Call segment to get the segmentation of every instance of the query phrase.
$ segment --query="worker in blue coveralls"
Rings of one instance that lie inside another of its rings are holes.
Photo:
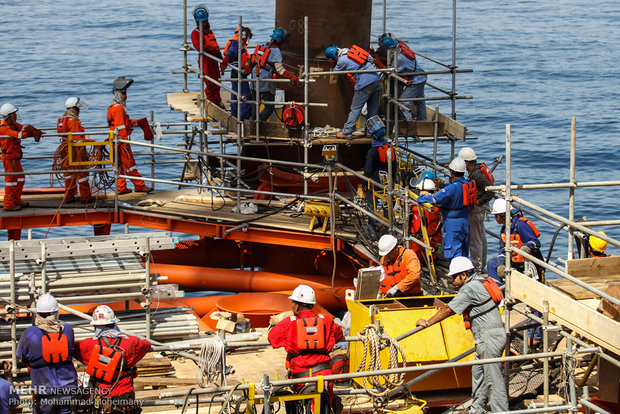
[[[58,317],[59,306],[55,298],[49,294],[44,294],[36,301],[36,313],[34,326],[28,327],[22,335],[17,347],[17,358],[30,368],[30,376],[33,389],[33,405],[38,406],[38,412],[44,414],[52,413],[57,414],[68,414],[72,412],[70,404],[73,389],[77,388],[77,375],[72,358],[74,351],[74,331],[69,325],[61,326]]]
[[[533,223],[515,210],[511,208],[512,217],[510,229],[510,239],[512,245],[537,258],[541,261],[544,260],[540,251],[541,243],[539,239],[540,233]],[[505,254],[504,250],[506,239],[506,217],[507,203],[505,199],[499,198],[494,201],[491,212],[495,217],[496,222],[501,225],[499,248],[499,255],[491,259],[487,262],[487,271],[489,276],[502,284],[505,272]],[[525,272],[525,259],[522,255],[513,252],[511,255],[511,267],[521,272]],[[530,339],[530,344],[533,346],[540,344],[542,339],[542,329],[539,327],[529,333]],[[543,282],[544,270],[542,267],[532,266],[531,270],[536,269],[537,274],[533,276],[538,280]],[[542,316],[541,312],[535,311],[534,314],[538,316]]]
[[[501,358],[505,345],[506,337],[500,312],[496,301],[499,289],[497,285],[483,284],[486,278],[475,272],[474,266],[469,258],[459,256],[452,259],[450,263],[448,276],[453,278],[453,283],[459,290],[457,294],[451,301],[428,320],[420,319],[416,322],[417,326],[427,327],[439,322],[454,314],[462,314],[467,313],[473,336],[475,340],[475,359]],[[472,365],[472,402],[468,413],[487,413],[487,402],[490,407],[490,412],[504,412],[509,410],[508,398],[501,363]]]
[[[239,83],[235,80],[239,78],[239,73],[241,73],[241,79],[247,79],[250,70],[249,66],[250,56],[247,49],[248,42],[252,37],[252,31],[247,27],[243,26],[241,30],[241,36],[239,36],[239,28],[236,29],[234,37],[228,41],[223,51],[224,55],[220,67],[222,76],[229,63],[239,68],[239,71],[235,69],[231,70],[232,90],[237,93]],[[240,96],[247,101],[251,100],[252,96],[250,90],[250,86],[248,82],[241,82]],[[242,103],[240,120],[250,119],[252,104]],[[237,118],[237,102],[231,102],[231,114]],[[241,37],[241,63],[238,62],[239,53],[239,37]],[[234,93],[231,99],[236,100],[239,99]]]
[[[383,50],[382,45],[389,51],[394,51],[397,55],[397,73],[409,82],[406,84],[399,83],[399,89],[398,94],[401,99],[416,98],[424,98],[424,89],[427,79],[427,74],[409,75],[403,75],[404,73],[419,72],[424,71],[418,63],[413,50],[409,48],[405,42],[399,41],[389,34],[384,34],[379,38],[380,46],[378,52],[379,54]],[[423,101],[405,101],[401,103],[410,109],[404,112],[399,106],[399,112],[406,121],[410,121],[414,118],[411,112],[412,104],[415,102],[415,119],[419,121],[427,121],[426,102],[422,100]]]
[[[350,139],[365,103],[367,106],[367,117],[370,118],[378,114],[378,103],[381,90],[381,85],[379,73],[373,72],[367,73],[347,74],[347,77],[354,80],[354,93],[348,117],[343,127],[342,132],[338,133],[336,137]],[[335,63],[333,70],[338,71],[369,70],[376,70],[377,68],[374,63],[373,59],[367,51],[355,45],[348,49],[342,49],[332,45],[326,48],[325,54],[328,59]]]
[[[392,174],[396,173],[398,169],[398,164],[396,158],[396,154],[393,147],[385,138],[386,132],[385,125],[378,115],[369,118],[366,123],[368,132],[371,134],[372,138],[371,148],[367,151],[364,170],[364,176],[381,183],[380,172],[384,172],[387,177],[388,169],[388,154],[390,158],[392,166]],[[372,188],[366,181],[363,185],[366,192],[366,201],[371,209],[373,206]]]
[[[466,170],[465,161],[458,157],[453,159],[449,165],[449,168],[453,182],[434,194],[430,195],[423,195],[418,198],[418,203],[428,203],[439,206],[443,223],[442,228],[444,257],[449,260],[458,256],[468,256],[469,252],[469,240],[470,226],[468,214],[469,208],[464,196],[464,186],[468,185],[468,181],[463,177]]]
[[[0,364],[2,373],[7,379],[0,377],[0,414],[15,414],[20,404],[20,398],[14,386],[8,379],[10,379],[10,364],[6,361],[4,361]]]
[[[252,70],[252,77],[262,79],[271,79],[275,77],[280,77],[289,79],[292,85],[296,85],[300,82],[296,75],[284,68],[282,61],[283,59],[281,48],[282,44],[288,43],[290,38],[290,34],[285,28],[277,27],[270,36],[270,41],[266,43],[257,45],[250,61],[254,66]],[[276,84],[273,82],[260,82],[259,91],[259,98],[265,102],[263,110],[260,111],[259,118],[261,122],[267,121],[270,117],[274,110],[274,104],[269,102],[273,102],[275,98]],[[255,89],[255,83],[252,82],[251,88]],[[256,105],[252,105],[253,112],[255,112]]]

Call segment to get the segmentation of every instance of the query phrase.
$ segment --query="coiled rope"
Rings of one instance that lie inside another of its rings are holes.
[[[358,372],[367,371],[382,370],[380,355],[381,347],[381,341],[378,330],[375,325],[369,324],[357,335],[364,346],[364,352],[363,357],[356,371]],[[405,373],[392,374],[368,377],[363,377],[364,386],[367,392],[372,396],[379,397],[387,394],[389,390],[400,386],[404,381]],[[406,366],[406,358],[404,352],[398,342],[393,338],[386,338],[389,345],[389,365],[386,369],[394,369],[399,367],[398,356],[400,354],[402,361],[402,366]],[[365,363],[368,358],[368,364]]]
[[[196,379],[198,384],[201,388],[205,388],[207,385],[215,383],[220,376],[225,368],[222,363],[225,350],[224,342],[219,339],[209,339],[202,344],[198,364],[197,362],[198,368],[196,374]]]

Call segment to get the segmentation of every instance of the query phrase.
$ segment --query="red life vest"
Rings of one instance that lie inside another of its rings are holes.
[[[486,163],[482,162],[480,165],[480,169],[483,174],[491,184],[492,186],[494,183],[494,177],[492,174],[492,173]]]
[[[6,156],[9,160],[22,158],[21,140],[17,138],[0,138],[0,145],[1,151],[3,156]],[[23,132],[23,126],[19,124],[15,124],[11,126],[4,120],[0,120],[0,130],[5,128],[17,132],[22,132],[22,137],[28,136],[24,130]],[[4,135],[1,131],[0,135]]]
[[[416,59],[415,52],[411,49],[409,47],[405,42],[399,40],[398,45],[398,46],[401,50],[401,54],[402,54],[407,58],[411,60],[415,60]]]
[[[67,361],[69,357],[69,353],[68,340],[66,335],[64,335],[62,330],[57,333],[50,333],[43,331],[43,336],[41,340],[42,358],[49,364],[53,364]]]
[[[492,300],[496,304],[500,303],[504,296],[496,282],[493,278],[489,277],[481,282],[485,288],[490,295],[490,299],[477,306],[481,306],[487,303]],[[495,308],[491,308],[487,310],[473,316],[474,317],[469,317],[469,312],[467,311],[463,313],[464,323],[466,329],[471,329],[471,320],[476,317],[486,313],[494,309]]]
[[[88,363],[86,371],[90,376],[100,381],[110,383],[114,380],[115,374],[120,373],[120,366],[124,356],[124,351],[120,346],[121,338],[117,337],[111,345],[107,338],[99,338],[99,344],[95,345]]]
[[[359,64],[362,65],[367,61],[369,56],[369,52],[368,52],[362,48],[356,45],[352,45],[347,54],[347,57],[354,61],[354,62]]]
[[[312,318],[296,319],[297,346],[300,351],[305,351],[309,350],[318,351],[325,349],[325,336],[324,315],[319,314]]]
[[[475,181],[470,181],[462,184],[463,194],[463,206],[471,206],[476,205],[477,201],[477,189]]]
[[[512,247],[521,248],[523,243],[519,234],[511,231],[510,239],[510,243]],[[534,224],[528,219],[520,215],[519,220],[525,221],[530,227],[533,231],[536,237],[540,237],[540,233]],[[511,261],[515,263],[521,263],[525,261],[524,257],[515,252],[511,252]],[[501,233],[501,238],[503,243],[507,242],[506,241],[506,232]]]
[[[265,66],[268,62],[268,58],[270,54],[271,50],[268,46],[264,45],[256,45],[253,55],[251,57],[250,62],[251,64],[261,68]]]
[[[377,148],[378,150],[379,158],[380,162],[386,164],[388,161],[388,151],[392,152],[391,153],[391,161],[395,161],[396,157],[394,149],[390,144],[385,144]]]

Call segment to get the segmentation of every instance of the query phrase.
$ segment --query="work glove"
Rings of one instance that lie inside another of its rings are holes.
[[[148,121],[146,118],[141,118],[136,120],[136,124],[143,130],[145,140],[152,141],[153,139],[153,134]]]
[[[519,248],[526,253],[530,254],[532,253],[532,249],[528,246],[527,245],[523,245]]]
[[[289,79],[292,85],[294,85],[294,86],[299,84],[299,80],[297,76],[291,72],[287,70],[283,73],[282,77]]]
[[[385,295],[386,298],[391,298],[395,296],[399,291],[398,286],[396,285],[389,290],[388,291]]]
[[[505,275],[505,265],[499,265],[497,268],[497,274],[500,278],[504,279]]]
[[[222,61],[220,65],[220,71],[221,75],[223,75],[230,61],[230,58],[227,56],[225,56]]]
[[[336,60],[330,60],[330,69],[334,70],[332,69],[336,66],[337,62]]]
[[[37,143],[39,142],[41,137],[44,133],[40,130],[31,125],[28,125],[24,127],[24,131],[25,131],[27,136],[32,136]]]

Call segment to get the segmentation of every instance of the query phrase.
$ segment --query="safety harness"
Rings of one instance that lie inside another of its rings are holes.
[[[495,280],[489,277],[482,281],[478,280],[473,280],[480,282],[486,289],[490,296],[487,300],[478,305],[472,306],[467,309],[463,314],[464,324],[466,329],[471,329],[471,321],[476,318],[487,313],[492,311],[496,306],[504,298],[503,294],[500,289]],[[470,316],[469,314],[472,309],[481,307],[485,305],[490,302],[493,302],[492,306],[474,315]]]

